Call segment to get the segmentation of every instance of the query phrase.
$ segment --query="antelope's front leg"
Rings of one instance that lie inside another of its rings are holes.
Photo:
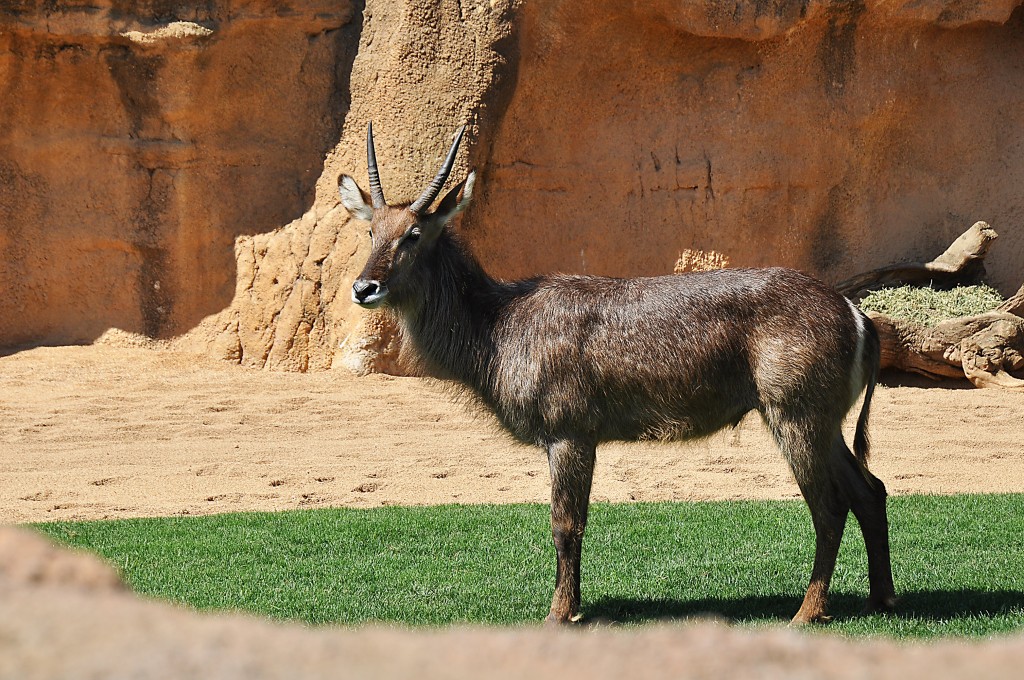
[[[548,457],[552,484],[551,489],[551,520],[553,537],[557,555],[557,565],[555,591],[547,621],[551,623],[565,623],[579,620],[580,597],[580,565],[582,544],[586,523],[596,450],[594,445],[569,440],[555,441],[548,446]]]

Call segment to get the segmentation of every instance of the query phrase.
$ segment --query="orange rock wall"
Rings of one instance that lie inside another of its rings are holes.
[[[1024,179],[1024,15],[1010,15],[1015,3],[975,3],[973,12],[955,15],[952,3],[905,3],[736,3],[736,14],[693,15],[694,4],[665,1],[661,2],[601,2],[585,13],[572,3],[528,3],[523,7],[518,84],[489,155],[480,198],[468,220],[474,243],[494,270],[511,277],[560,269],[618,276],[668,273],[686,250],[718,253],[733,266],[785,265],[808,270],[831,282],[903,258],[932,259],[976,219],[989,219],[1003,237],[993,249],[989,268],[993,281],[1011,293],[1024,277],[1024,194],[1015,189]]]
[[[107,4],[28,2],[0,12],[0,283],[0,346],[91,341],[110,327],[188,343],[199,350],[252,366],[296,370],[398,370],[391,323],[352,306],[347,290],[368,252],[364,229],[337,206],[336,181],[343,171],[365,180],[364,125],[374,119],[384,190],[392,201],[415,195],[433,174],[456,126],[471,125],[454,174],[481,169],[478,197],[460,224],[488,268],[507,277],[557,270],[617,275],[659,274],[694,266],[790,264],[832,281],[899,259],[930,259],[975,220],[988,220],[1001,235],[989,259],[990,279],[1008,294],[1024,279],[1024,197],[1024,11],[1019,0],[801,0],[594,2],[491,0],[371,0],[366,4],[297,2],[113,3]]]
[[[25,2],[0,8],[0,281],[0,345],[89,342],[111,326],[161,339],[182,333],[231,303],[235,288],[234,237],[273,230],[310,206],[325,154],[336,142],[347,99],[347,80],[362,17],[348,2],[307,2],[287,10],[269,2]]]

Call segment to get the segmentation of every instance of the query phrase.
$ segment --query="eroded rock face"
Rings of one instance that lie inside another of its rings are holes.
[[[111,326],[161,339],[181,334],[231,303],[237,276],[233,245],[236,236],[273,231],[310,207],[325,155],[337,142],[362,15],[350,2],[299,2],[282,11],[276,3],[242,2],[174,3],[128,3],[99,0],[90,4],[29,2],[0,10],[0,269],[0,344],[89,342]]]
[[[363,14],[357,54],[351,67],[348,94],[350,98],[339,143],[327,156],[312,209],[279,231],[240,238],[235,245],[239,274],[233,305],[191,333],[188,342],[221,356],[253,366],[292,370],[319,370],[338,365],[360,373],[375,370],[401,372],[394,326],[382,313],[366,314],[351,304],[350,287],[370,251],[366,224],[351,220],[338,201],[337,180],[342,173],[353,174],[366,186],[366,124],[373,119],[384,193],[392,203],[418,195],[439,166],[459,122],[472,125],[454,174],[465,174],[471,161],[483,165],[481,136],[490,136],[513,84],[510,79],[514,56],[512,5],[508,0],[482,3],[373,3]]]
[[[1024,54],[1017,3],[894,3],[780,1],[769,3],[604,3],[580,13],[567,3],[523,6],[518,85],[493,143],[479,197],[467,227],[487,266],[508,277],[562,269],[620,276],[667,273],[685,251],[718,253],[733,266],[790,265],[832,280],[943,246],[980,215],[1011,232],[1020,218],[1021,200],[1003,179],[1024,177],[1024,161],[1018,147],[1024,81],[1014,65]],[[1009,293],[1024,252],[1024,237],[1010,234],[1008,249],[990,261],[991,278]]]
[[[368,252],[365,228],[338,207],[336,182],[343,171],[365,181],[365,125],[374,119],[384,191],[392,202],[417,195],[435,171],[457,125],[470,124],[453,176],[459,179],[472,165],[481,170],[476,199],[460,225],[486,266],[505,278],[552,271],[626,275],[660,274],[715,263],[796,266],[834,282],[899,258],[916,259],[951,241],[965,223],[983,217],[1006,235],[988,264],[990,279],[1006,292],[1018,282],[1024,235],[1021,231],[1024,121],[1024,14],[1020,0],[932,1],[817,0],[642,2],[547,3],[372,0],[365,7],[305,0],[287,6],[226,0],[196,9],[193,5],[110,4],[91,10],[33,5],[4,15],[0,51],[0,244],[7,260],[0,272],[0,344],[90,341],[110,327],[168,338],[245,365],[294,370],[405,371],[392,321],[352,306],[348,291]]]

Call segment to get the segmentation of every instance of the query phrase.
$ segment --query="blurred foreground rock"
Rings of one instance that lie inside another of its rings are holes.
[[[937,680],[968,677],[1017,678],[1024,649],[1024,637],[978,643],[950,642],[927,645],[901,645],[885,642],[855,642],[789,630],[747,631],[712,623],[662,625],[627,630],[599,627],[565,631],[539,628],[408,630],[391,628],[313,629],[293,624],[279,624],[235,614],[202,614],[132,595],[110,583],[111,570],[95,560],[54,549],[40,537],[14,528],[0,528],[0,678],[25,680],[88,677],[154,679],[197,677],[228,679],[295,678],[548,678],[678,678],[731,679],[739,677],[793,679],[830,677],[836,679],[929,677]]]

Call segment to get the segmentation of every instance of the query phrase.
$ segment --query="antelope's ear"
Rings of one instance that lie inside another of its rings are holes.
[[[373,209],[369,204],[369,196],[364,192],[361,189],[353,178],[347,175],[342,175],[339,179],[339,191],[341,202],[343,205],[352,216],[360,220],[371,221],[374,213]]]
[[[475,181],[475,171],[471,171],[465,180],[454,187],[445,195],[432,215],[432,220],[440,227],[447,223],[456,215],[464,210],[470,204]]]

